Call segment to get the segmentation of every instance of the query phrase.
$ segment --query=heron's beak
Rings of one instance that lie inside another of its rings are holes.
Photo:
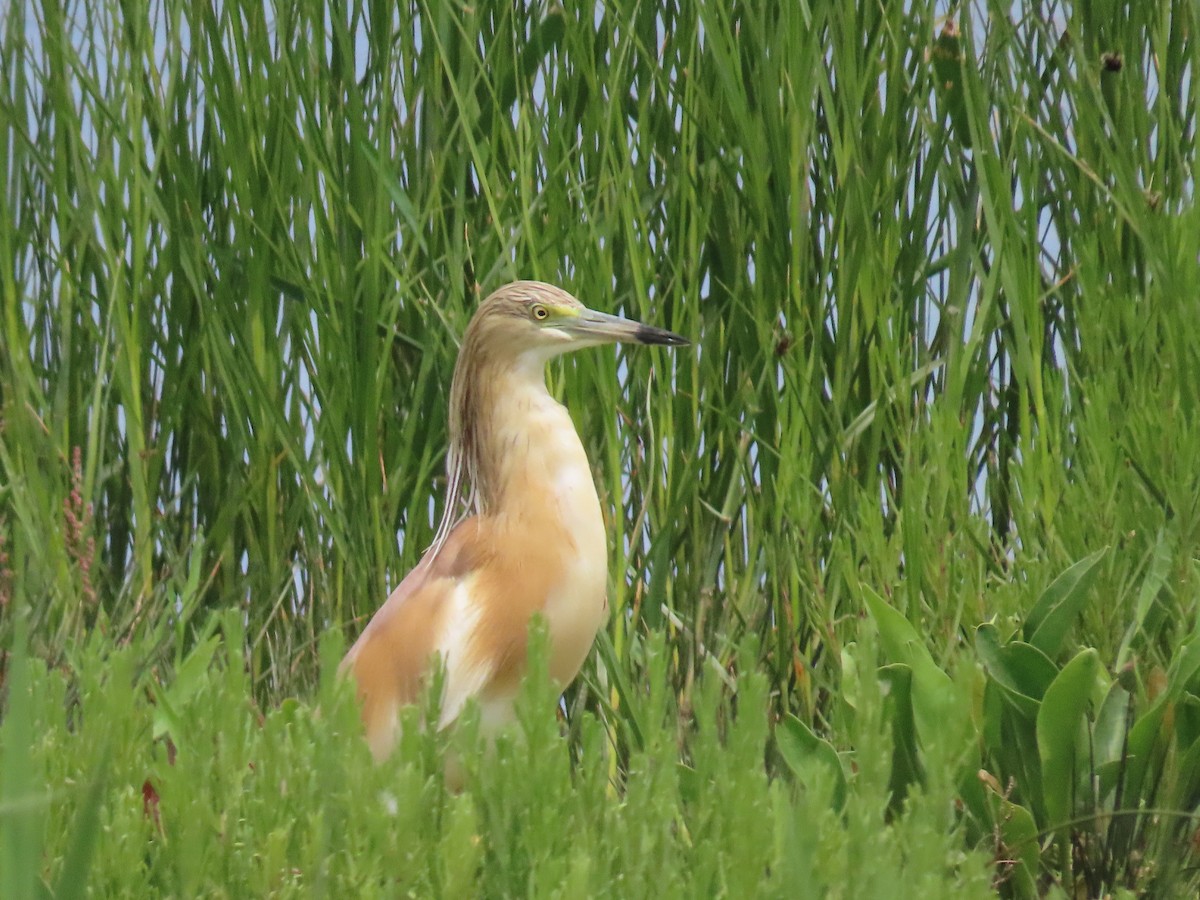
[[[628,342],[652,345],[667,345],[676,346],[685,345],[690,342],[678,334],[621,317],[586,309],[575,318],[562,321],[555,326],[578,339],[581,343],[598,344],[614,342]]]

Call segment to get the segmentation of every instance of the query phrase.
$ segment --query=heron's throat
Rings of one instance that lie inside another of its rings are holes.
[[[588,461],[568,411],[551,396],[545,387],[544,358],[530,355],[501,363],[485,358],[457,370],[452,391],[448,472],[450,482],[446,508],[475,514],[584,519],[590,524],[600,522],[600,510]]]

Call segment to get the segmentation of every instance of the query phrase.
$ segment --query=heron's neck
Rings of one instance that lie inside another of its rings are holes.
[[[486,425],[480,432],[476,470],[482,510],[492,514],[543,515],[589,513],[600,513],[589,463],[568,411],[550,395],[545,386],[544,363],[534,360],[495,374],[490,382],[491,394]]]
[[[568,411],[551,396],[545,386],[545,358],[531,354],[501,363],[476,357],[475,365],[456,372],[452,396],[450,483],[448,502],[457,509],[461,495],[466,494],[476,514],[523,519],[567,532],[586,532],[603,546],[603,524],[590,466]]]

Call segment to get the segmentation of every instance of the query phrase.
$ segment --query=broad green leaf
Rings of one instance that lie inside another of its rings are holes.
[[[1017,897],[1038,898],[1037,880],[1041,872],[1041,856],[1038,838],[1039,832],[1035,819],[1028,809],[1005,798],[1000,798],[998,817],[1002,847],[1013,866],[1008,873],[1009,879],[1008,883]]]
[[[977,628],[975,644],[977,652],[986,672],[1003,692],[1003,696],[1026,716],[1036,717],[1038,705],[1046,690],[1058,673],[1058,669],[1042,652],[1032,645],[1015,640],[1001,645],[996,627],[986,623]]]
[[[1093,730],[1093,755],[1097,765],[1120,760],[1124,752],[1129,729],[1133,723],[1132,717],[1133,707],[1131,694],[1123,688],[1119,682],[1114,681],[1109,688],[1097,714]]]
[[[985,835],[994,835],[996,826],[994,811],[988,800],[988,795],[979,775],[979,771],[965,768],[959,778],[959,794],[967,817],[965,822],[970,840],[983,840]]]
[[[858,709],[860,694],[862,690],[859,669],[859,647],[857,642],[848,642],[840,651],[840,669],[842,673],[842,698],[851,709]]]
[[[1007,700],[1001,687],[994,680],[985,684],[982,708],[982,721],[981,732],[985,748],[991,750],[998,749],[1002,743],[1002,724],[1004,716],[1008,713]]]
[[[804,722],[789,713],[784,717],[775,730],[776,743],[781,756],[791,771],[801,783],[805,783],[814,765],[822,767],[834,779],[833,800],[835,810],[840,812],[845,805],[847,787],[845,774],[840,757],[832,744],[816,735]]]
[[[889,688],[884,697],[885,708],[891,712],[892,764],[889,786],[891,793],[890,808],[895,812],[900,809],[911,785],[923,782],[923,773],[914,721],[913,678],[912,670],[905,664],[892,664],[880,668],[880,678]]]
[[[1139,716],[1130,730],[1126,751],[1127,767],[1125,778],[1125,808],[1136,808],[1143,799],[1150,799],[1143,796],[1143,790],[1153,791],[1156,781],[1153,776],[1154,766],[1161,764],[1164,738],[1169,739],[1163,728],[1170,702],[1168,695],[1162,695],[1154,702],[1151,707]]]
[[[1003,689],[996,682],[989,682],[985,690],[985,727],[983,733],[985,756],[1003,778],[1007,787],[1011,786],[1015,792],[1014,796],[1030,808],[1039,822],[1045,822],[1045,808],[1043,800],[1041,765],[1036,732],[1036,717],[1027,716],[1010,702]]]
[[[1098,563],[1108,550],[1104,548],[1075,563],[1051,583],[1043,593],[1028,616],[1023,630],[1026,640],[1051,658],[1057,656],[1068,631],[1074,623],[1088,600],[1088,592]]]
[[[1178,745],[1182,747],[1189,747],[1200,739],[1200,697],[1186,691],[1181,698],[1176,702],[1174,712],[1174,737]]]
[[[924,640],[902,614],[888,604],[870,586],[865,586],[863,592],[868,609],[877,626],[885,655],[892,662],[905,664],[912,670],[913,688],[912,703],[919,735],[923,744],[933,740],[942,732],[947,716],[955,714],[951,678],[937,666],[927,648]]]
[[[1029,809],[1011,799],[1008,786],[1002,785],[993,777],[985,773],[981,773],[974,781],[986,795],[993,822],[994,836],[999,839],[998,853],[1004,861],[1001,865],[1005,883],[1016,897],[1037,897],[1036,883],[1040,872],[1040,846],[1038,840],[1039,831],[1034,816]]]
[[[1106,808],[1114,808],[1116,801],[1116,789],[1119,783],[1122,789],[1120,809],[1130,810],[1130,801],[1134,793],[1128,789],[1131,757],[1127,757],[1096,764],[1094,773],[1100,803]],[[1133,808],[1137,809],[1137,803],[1135,798]]]
[[[1096,678],[1099,667],[1099,656],[1096,650],[1089,648],[1081,652],[1069,662],[1047,691],[1037,717],[1037,744],[1041,762],[1046,810],[1051,825],[1055,826],[1070,817],[1078,786],[1077,767],[1085,762],[1089,748],[1084,738],[1089,702],[1096,686]]]
[[[1179,780],[1173,784],[1171,794],[1162,798],[1163,804],[1169,808],[1177,809],[1194,806],[1197,795],[1200,790],[1200,740],[1193,740],[1190,744],[1182,746],[1178,766]]]

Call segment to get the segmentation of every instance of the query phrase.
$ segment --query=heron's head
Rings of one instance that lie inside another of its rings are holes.
[[[535,363],[542,363],[555,356],[580,348],[618,342],[666,345],[683,345],[689,342],[675,333],[621,317],[590,310],[567,292],[546,283],[520,280],[500,288],[483,301],[474,316],[464,337],[462,353],[476,352],[493,357],[523,358]]]

